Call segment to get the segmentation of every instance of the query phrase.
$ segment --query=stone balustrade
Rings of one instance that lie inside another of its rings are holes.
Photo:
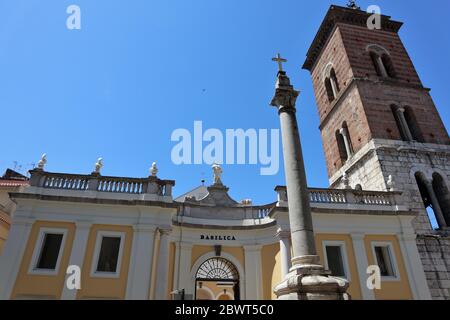
[[[391,192],[369,191],[365,191],[349,189],[331,189],[309,188],[311,203],[336,204],[352,204],[378,206],[390,206],[401,205],[405,204],[401,200],[401,192]],[[287,196],[286,187],[280,186],[274,188],[278,195],[278,203],[287,202]]]
[[[37,169],[31,171],[30,186],[48,189],[54,189],[78,191],[93,191],[109,193],[132,194],[138,195],[141,194],[153,194],[161,196],[172,196],[172,189],[175,184],[173,180],[161,180],[152,176],[145,178],[108,177],[93,173],[89,175],[53,173],[47,172]]]
[[[252,207],[252,208],[256,214],[256,219],[263,219],[269,216],[270,211],[273,209],[274,205],[275,204],[269,204],[271,205],[260,206],[256,206]]]

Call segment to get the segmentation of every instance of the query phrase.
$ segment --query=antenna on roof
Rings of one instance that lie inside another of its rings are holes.
[[[18,163],[20,162],[16,161],[13,161],[14,165],[13,170],[17,172],[20,172],[22,169],[22,165]]]

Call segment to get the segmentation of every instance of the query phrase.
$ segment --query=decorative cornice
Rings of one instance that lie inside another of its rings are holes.
[[[308,51],[306,60],[302,68],[311,71],[316,63],[320,55],[335,27],[339,23],[367,27],[367,23],[368,19],[372,14],[364,11],[332,5],[328,11],[311,46]],[[392,21],[390,16],[381,15],[381,22],[382,30],[397,33],[403,24],[402,22]]]
[[[76,203],[97,204],[110,205],[140,206],[155,206],[165,208],[178,208],[178,204],[174,203],[169,203],[160,201],[138,200],[130,200],[108,199],[91,198],[83,197],[56,196],[51,195],[47,195],[24,193],[10,193],[11,199],[25,199],[47,201],[73,202]]]
[[[186,228],[198,229],[217,230],[257,230],[266,229],[271,227],[276,226],[276,221],[272,221],[266,224],[257,225],[239,226],[230,226],[216,225],[212,225],[189,223],[179,222],[175,220],[172,221],[174,226],[180,226]]]
[[[363,208],[359,209],[348,209],[338,208],[340,209],[333,208],[330,204],[330,208],[316,207],[314,203],[311,203],[311,210],[314,215],[319,214],[349,215],[372,216],[417,216],[417,212],[409,210],[386,210],[382,209],[378,210],[364,210]],[[273,211],[284,212],[288,212],[288,207],[278,207]]]

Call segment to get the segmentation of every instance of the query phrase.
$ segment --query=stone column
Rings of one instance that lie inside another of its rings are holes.
[[[290,233],[283,231],[280,228],[277,233],[277,236],[279,240],[280,248],[281,269],[281,273],[283,278],[287,276],[289,272],[291,265],[291,254],[290,237]]]
[[[244,246],[245,262],[245,300],[262,300],[262,272],[261,267],[262,263],[261,256],[261,245],[250,245],[248,246]]]
[[[343,137],[344,142],[347,154],[347,158],[350,159],[350,158],[353,154],[353,151],[350,143],[350,139],[349,139],[347,130],[345,128],[341,128],[339,132]]]
[[[92,223],[87,221],[77,221],[76,224],[75,236],[73,242],[72,249],[69,261],[69,266],[73,265],[77,266],[82,270],[86,252],[86,248],[88,240],[89,233]],[[64,283],[63,290],[61,296],[61,300],[76,300],[77,291],[76,289],[70,290],[67,286],[67,278],[71,275],[67,275]]]
[[[396,111],[398,116],[400,120],[401,125],[406,136],[409,141],[413,141],[414,139],[411,132],[405,117],[404,115],[405,109],[403,108],[397,108]]]
[[[434,212],[440,228],[444,228],[448,226],[447,225],[441,208],[433,187],[431,181],[425,179],[424,183],[426,187],[428,193],[433,206],[433,210]]]
[[[309,195],[297,122],[295,105],[299,92],[294,90],[285,72],[279,70],[275,96],[272,101],[271,105],[277,107],[280,118],[284,161],[288,200],[290,227],[293,251],[292,268],[285,280],[274,289],[278,299],[297,299],[301,300],[318,299],[344,299],[348,284],[345,280],[331,277],[320,264],[316,251]]]
[[[364,300],[375,300],[374,291],[369,289],[367,285],[368,273],[367,275],[368,261],[364,241],[364,234],[360,233],[352,233],[351,235],[355,256],[360,284],[361,288],[362,298]]]
[[[377,55],[377,63],[381,73],[382,77],[387,78],[389,77],[385,66],[380,55]]]
[[[168,300],[167,292],[168,294],[168,282],[169,260],[169,242],[170,230],[160,230],[160,243],[156,274],[156,292],[155,296],[156,300]]]
[[[337,84],[335,80],[335,78],[330,76],[330,81],[332,89],[334,96],[335,99],[337,99],[339,92],[337,88]]]
[[[145,300],[149,299],[149,294],[151,279],[154,242],[156,227],[149,225],[138,225],[140,224],[134,226],[134,231],[131,258],[131,263],[129,269],[126,296],[126,300]]]
[[[33,222],[33,220],[28,218],[17,217],[17,213],[14,219],[4,248],[3,253],[0,257],[0,300],[7,300],[11,298],[11,294],[13,289],[23,256],[29,237]]]

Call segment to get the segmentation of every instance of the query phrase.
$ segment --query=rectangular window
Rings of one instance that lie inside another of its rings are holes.
[[[61,248],[63,238],[63,234],[46,233],[43,240],[41,249],[38,261],[36,267],[38,269],[55,270],[57,265],[59,255]]]
[[[325,245],[326,251],[326,256],[328,264],[328,268],[332,273],[333,276],[342,277],[346,278],[346,274],[344,264],[342,251],[342,247],[337,245],[327,245],[326,247]]]
[[[96,272],[116,273],[117,271],[121,242],[121,237],[109,236],[103,236],[101,242],[101,243],[96,270]]]
[[[396,276],[395,271],[389,246],[375,246],[374,249],[376,257],[377,264],[380,268],[381,276],[386,277],[394,277]]]

